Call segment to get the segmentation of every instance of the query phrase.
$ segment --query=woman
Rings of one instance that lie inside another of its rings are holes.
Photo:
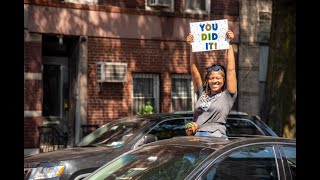
[[[228,139],[226,135],[226,126],[225,128],[226,119],[236,99],[237,95],[237,85],[234,54],[232,44],[227,51],[226,68],[223,65],[215,64],[208,68],[203,82],[200,75],[198,67],[197,68],[198,63],[196,54],[192,50],[192,46],[190,49],[191,56],[190,57],[190,64],[192,79],[195,91],[199,97],[196,103],[194,113],[194,120],[198,126],[198,129],[195,136],[201,136],[220,137],[226,139]],[[234,37],[234,33],[229,30],[225,33],[230,42]],[[187,37],[187,41],[190,45],[193,41],[193,35],[189,34]]]

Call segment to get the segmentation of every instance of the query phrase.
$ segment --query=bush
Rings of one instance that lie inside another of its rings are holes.
[[[137,113],[137,115],[146,114],[153,114],[153,108],[150,102],[146,102],[148,103],[141,108],[140,109]]]

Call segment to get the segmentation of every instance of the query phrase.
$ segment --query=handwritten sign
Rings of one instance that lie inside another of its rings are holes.
[[[190,30],[194,37],[194,41],[192,44],[192,50],[193,52],[206,51],[218,50],[227,49],[229,48],[229,41],[227,37],[226,38],[226,33],[228,29],[228,21],[227,19],[223,19],[221,20],[207,21],[190,23]]]

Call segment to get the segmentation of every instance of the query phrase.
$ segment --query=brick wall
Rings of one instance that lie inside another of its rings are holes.
[[[212,0],[211,3],[211,10],[212,14],[217,15],[226,15],[235,16],[239,16],[239,0]]]
[[[25,117],[24,120],[24,148],[38,148],[39,146],[39,134],[38,127],[41,125],[42,121],[42,117]]]
[[[211,0],[211,14],[214,15],[222,15],[239,16],[239,0]],[[99,0],[99,4],[103,5],[121,7],[125,8],[129,8],[144,9],[145,7],[145,1],[147,0]],[[174,3],[174,7],[175,13],[183,13],[185,9],[185,1],[183,0],[175,0]]]
[[[161,79],[162,88],[160,90],[161,95],[160,100],[160,111],[163,112],[170,112],[171,108],[171,74],[168,72],[164,72],[161,74],[160,81]]]
[[[32,34],[26,38],[24,45],[24,69],[25,73],[30,75],[25,76],[24,87],[24,110],[30,112],[42,112],[42,80],[36,77],[41,76],[42,59],[41,42],[41,35]],[[37,128],[42,122],[42,117],[30,117],[30,115],[24,118],[24,148],[31,148],[38,147],[39,133]]]
[[[25,72],[37,73],[41,72],[42,59],[41,54],[41,42],[34,42],[30,41],[32,42],[25,42],[24,45],[24,62]]]
[[[128,39],[94,38],[93,37],[88,39],[88,99],[88,124],[104,124],[105,122],[114,120],[121,117],[130,116],[132,102],[131,98],[132,90],[132,73],[152,73],[159,74],[160,78],[160,112],[170,112],[171,108],[171,74],[175,73],[190,74],[189,63],[189,47],[185,42],[177,41],[140,40]],[[107,62],[120,62],[128,64],[127,83],[109,83],[105,82],[99,84],[96,79],[96,63],[100,61]],[[210,53],[199,53],[199,59],[200,71],[204,72],[206,68],[214,62],[224,63],[225,55],[225,51],[221,51],[214,51]],[[209,61],[204,61],[201,59],[208,59],[212,59]]]
[[[24,110],[29,111],[41,111],[42,109],[42,82],[39,80],[25,80],[24,89]]]
[[[113,6],[122,7],[131,8],[144,9],[145,4],[145,0],[100,0],[99,3],[99,4],[104,5]]]

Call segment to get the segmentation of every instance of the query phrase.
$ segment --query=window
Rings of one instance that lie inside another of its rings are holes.
[[[253,180],[270,179],[274,180],[278,179],[276,160],[273,146],[253,145],[254,146],[249,146],[238,149],[234,152],[220,160],[207,171],[204,177],[209,180],[228,179],[248,179]]]
[[[227,131],[227,135],[234,134],[240,134],[257,135],[264,135],[264,133],[262,133],[256,125],[249,120],[243,119],[238,119],[228,118],[227,121],[226,125]]]
[[[185,3],[185,11],[189,13],[195,13],[206,14],[210,14],[211,1],[210,0],[206,1],[208,0],[196,0],[198,1],[192,0],[186,0]]]
[[[172,84],[171,91],[172,110],[173,112],[178,111],[186,111],[193,110],[194,104],[194,94],[192,82],[191,77],[190,75],[179,75],[175,74],[177,75],[172,75],[172,81],[171,79]]]
[[[145,9],[147,9],[145,10],[156,11],[173,12],[174,10],[174,0],[145,0]]]
[[[152,134],[156,136],[158,140],[166,139],[179,136],[186,136],[185,129],[185,124],[192,121],[192,117],[189,118],[177,119],[168,120],[160,123],[153,128],[149,133],[150,134]]]
[[[149,103],[153,108],[153,112],[158,114],[159,110],[159,76],[155,74],[133,74],[133,106],[132,111],[133,109],[133,114],[137,114],[138,111],[142,108]]]

